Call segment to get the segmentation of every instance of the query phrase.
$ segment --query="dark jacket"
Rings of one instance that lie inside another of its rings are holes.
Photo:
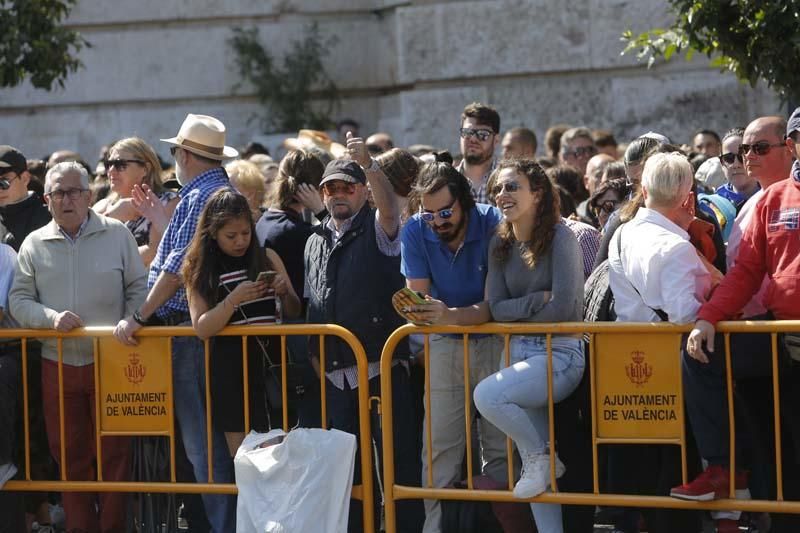
[[[52,217],[39,195],[35,193],[30,193],[27,198],[19,202],[0,207],[0,224],[6,229],[0,228],[0,242],[11,245],[17,253],[23,241],[33,231],[49,223]]]
[[[306,243],[305,256],[305,269],[308,288],[308,322],[337,324],[351,331],[363,344],[369,361],[378,361],[384,344],[391,333],[406,322],[395,312],[391,302],[392,294],[404,286],[404,279],[400,272],[400,257],[386,257],[377,247],[375,225],[375,212],[366,204],[356,216],[348,230],[334,246],[332,239],[332,232],[323,224],[317,227]],[[357,364],[354,355],[346,343],[332,336],[326,336],[325,353],[325,371],[331,371],[345,368]],[[310,348],[312,355],[319,356],[319,343],[311,339]],[[408,353],[402,345],[395,353]]]

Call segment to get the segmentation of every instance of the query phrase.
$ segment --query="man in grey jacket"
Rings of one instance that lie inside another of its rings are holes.
[[[85,326],[113,325],[124,316],[130,315],[143,301],[146,293],[146,272],[133,236],[122,223],[93,213],[89,208],[90,196],[88,176],[82,166],[72,162],[56,164],[46,175],[45,194],[53,220],[27,237],[19,251],[14,281],[9,297],[11,313],[22,327],[50,329],[66,332]],[[95,479],[95,391],[92,341],[88,337],[63,340],[64,431],[67,479],[74,481]],[[89,493],[67,492],[63,497],[68,530],[112,532],[125,530],[125,497],[120,494],[105,493],[97,498]],[[42,385],[46,427],[52,455],[60,461],[58,352],[56,338],[43,342]],[[102,468],[104,481],[123,481],[129,470],[129,439],[124,437],[103,438]]]

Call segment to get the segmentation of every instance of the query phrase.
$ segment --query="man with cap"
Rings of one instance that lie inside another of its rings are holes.
[[[709,300],[700,309],[695,326],[688,338],[683,363],[684,384],[686,388],[687,408],[701,456],[709,462],[708,468],[692,482],[672,489],[672,496],[683,499],[700,500],[727,497],[729,480],[728,415],[725,387],[725,359],[721,336],[715,336],[715,323],[735,317],[760,288],[766,275],[768,286],[762,303],[773,318],[780,320],[800,320],[800,302],[797,297],[797,280],[800,274],[800,163],[794,161],[789,179],[779,179],[766,187],[753,209],[752,217],[744,232],[735,262]],[[793,114],[787,127],[785,141],[775,127],[783,122],[779,117],[763,117],[752,123],[746,129],[740,151],[746,159],[746,165],[766,171],[777,166],[789,155],[800,156],[800,107]],[[782,467],[785,480],[798,478],[793,472],[800,453],[800,419],[797,408],[797,386],[800,375],[800,355],[792,343],[792,335],[781,336],[780,376],[792,382],[781,385],[783,414],[790,417],[790,423],[785,425],[793,434],[793,446],[786,450]],[[757,357],[734,351],[732,362],[735,378],[772,375],[770,356],[760,352]],[[792,482],[792,491],[798,488]],[[800,496],[796,493],[787,499]]]
[[[18,251],[23,241],[28,234],[45,225],[51,220],[51,216],[41,197],[36,193],[28,191],[28,186],[31,176],[27,169],[27,160],[17,149],[4,144],[0,149],[0,242],[8,244]]]
[[[227,175],[221,164],[222,160],[236,157],[239,153],[235,149],[225,145],[226,129],[222,122],[211,116],[189,114],[182,125],[177,137],[161,140],[171,145],[170,151],[175,159],[176,178],[182,186],[179,194],[180,200],[171,218],[150,268],[147,283],[149,292],[145,301],[132,315],[120,320],[114,334],[121,343],[136,345],[135,334],[143,325],[191,325],[186,295],[180,272],[186,250],[194,234],[201,213],[211,195],[219,189],[230,186]],[[208,460],[205,395],[205,383],[204,346],[197,337],[174,337],[172,344],[172,361],[175,403],[175,409],[187,455],[192,464],[196,480],[203,483],[208,481]],[[235,498],[231,496],[204,494],[203,501],[208,519],[215,533],[229,532],[235,529]],[[234,482],[233,466],[223,434],[212,429],[213,439],[213,482],[218,483],[230,483]],[[153,192],[144,187],[134,189],[134,203],[145,209],[149,204],[158,202]]]
[[[307,240],[305,251],[305,295],[308,299],[308,322],[313,323],[334,323],[349,329],[362,343],[368,356],[369,396],[380,395],[379,379],[381,351],[389,335],[404,322],[395,312],[391,302],[393,293],[403,287],[404,281],[400,271],[400,210],[390,182],[370,156],[362,139],[348,135],[347,150],[352,160],[334,160],[327,165],[320,184],[325,205],[330,215]],[[359,435],[357,361],[348,345],[333,336],[325,336],[325,367],[320,369],[327,377],[326,397],[329,426]],[[398,484],[416,485],[419,480],[420,465],[407,366],[397,360],[392,368],[392,385],[394,406],[395,464]],[[422,523],[422,506],[420,501],[408,500],[398,503],[398,532],[420,531]],[[361,531],[363,521],[360,503],[351,503],[348,531]],[[373,422],[372,430],[378,453],[382,452],[380,425]],[[319,363],[319,342],[310,342],[312,357]],[[356,459],[354,483],[361,481],[360,460]],[[371,209],[367,201],[368,183],[377,209]],[[409,353],[404,341],[394,355],[404,356]],[[376,508],[376,527],[381,513]],[[376,493],[376,503],[381,501]],[[359,450],[371,454],[371,450]]]

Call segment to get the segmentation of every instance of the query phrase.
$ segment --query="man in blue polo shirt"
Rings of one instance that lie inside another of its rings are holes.
[[[414,187],[421,200],[421,212],[413,215],[401,232],[401,271],[406,278],[408,287],[427,296],[428,304],[417,307],[424,321],[434,324],[469,325],[485,323],[491,319],[488,303],[484,299],[489,243],[501,216],[497,209],[488,205],[475,203],[468,180],[453,167],[445,163],[429,163],[421,171]],[[459,479],[466,441],[464,398],[463,340],[461,336],[432,335],[430,341],[430,379],[431,411],[425,414],[431,419],[432,471],[434,487],[444,487]],[[469,398],[476,384],[497,370],[503,345],[496,336],[469,336],[470,384]],[[479,429],[484,473],[499,481],[506,481],[505,435],[485,420],[480,420]],[[438,501],[426,500],[425,533],[441,532],[441,509]],[[427,487],[428,472],[427,455],[427,434],[423,439],[422,464],[422,484]],[[423,427],[427,433],[427,420]]]

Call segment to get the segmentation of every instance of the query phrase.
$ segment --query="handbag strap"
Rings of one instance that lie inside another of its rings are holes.
[[[657,316],[664,322],[669,322],[669,318],[667,313],[661,309],[654,308],[648,305],[644,300],[640,292],[632,282],[632,281],[625,276],[631,286],[645,305],[658,315]],[[621,262],[621,242],[623,233],[623,229],[625,226],[625,224],[621,224],[618,229],[619,235],[617,239],[617,248],[618,254]]]

